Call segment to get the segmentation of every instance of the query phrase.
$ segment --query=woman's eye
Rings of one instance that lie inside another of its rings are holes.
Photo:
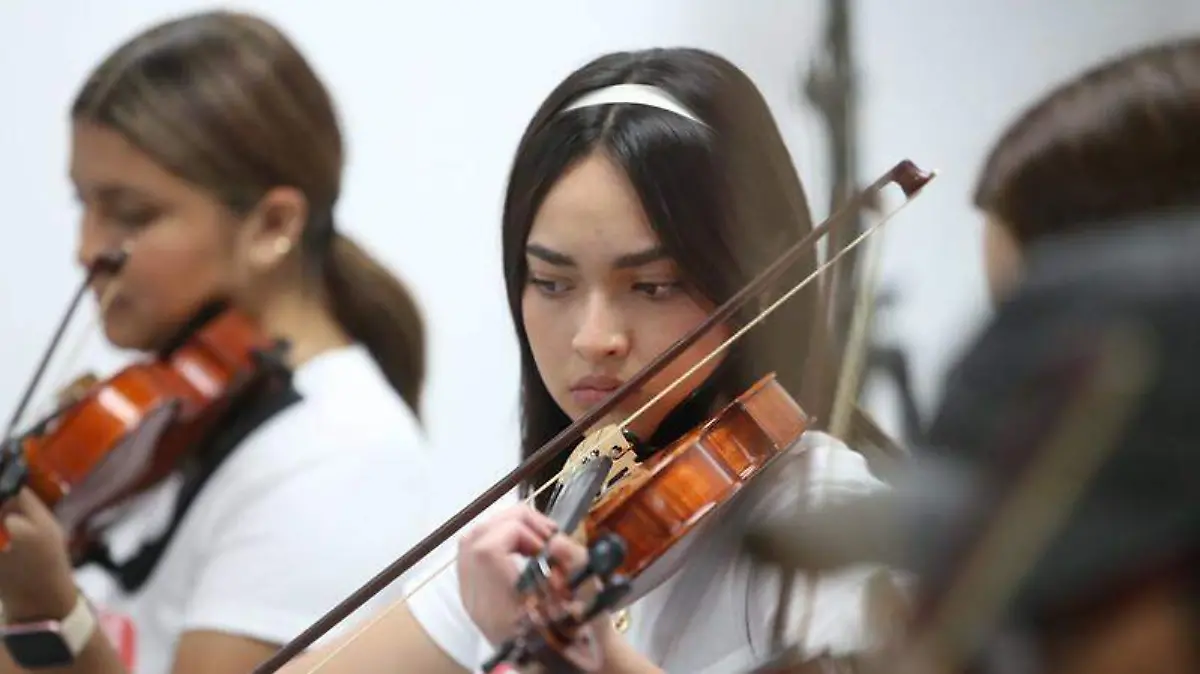
[[[117,212],[112,215],[113,219],[120,224],[127,227],[143,227],[151,223],[157,217],[157,213],[147,210]]]
[[[144,206],[127,206],[105,205],[100,207],[100,212],[106,220],[120,227],[130,229],[141,228],[149,225],[160,216],[160,211],[154,207]]]
[[[678,282],[664,282],[662,283],[638,283],[634,284],[634,290],[656,300],[661,299],[665,299],[673,295],[679,289],[681,284]]]
[[[534,277],[530,277],[528,283],[544,294],[549,295],[559,295],[569,289],[565,282],[549,279]]]

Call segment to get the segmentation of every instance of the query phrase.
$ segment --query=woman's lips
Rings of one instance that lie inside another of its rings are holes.
[[[578,404],[587,408],[593,407],[607,398],[621,385],[622,381],[614,377],[603,375],[590,375],[577,380],[569,389],[573,400]]]

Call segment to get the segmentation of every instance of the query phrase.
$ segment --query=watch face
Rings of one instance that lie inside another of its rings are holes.
[[[14,661],[25,668],[39,668],[63,666],[73,663],[74,658],[68,645],[57,630],[42,630],[41,631],[15,632],[6,634],[4,640],[8,650]]]

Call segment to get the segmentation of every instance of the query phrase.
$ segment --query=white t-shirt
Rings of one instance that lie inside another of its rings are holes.
[[[637,651],[668,672],[683,674],[717,674],[745,671],[771,656],[771,631],[778,598],[779,576],[752,562],[741,550],[744,523],[770,510],[793,508],[802,502],[817,503],[832,497],[886,488],[869,472],[864,458],[828,435],[809,431],[783,458],[777,488],[730,505],[703,535],[691,541],[681,564],[659,585],[629,606],[630,625],[624,636]],[[811,654],[827,650],[835,655],[861,650],[870,644],[865,618],[865,587],[877,567],[863,567],[817,576],[812,588],[799,576],[790,597],[788,635]],[[471,621],[459,596],[457,575],[453,565],[409,598],[410,609],[435,642],[462,666],[475,672],[495,651]]]
[[[288,642],[425,535],[428,476],[421,432],[414,415],[388,385],[363,346],[355,345],[317,355],[294,372],[293,385],[301,398],[250,433],[216,471],[198,495],[151,576],[134,594],[128,594],[104,569],[92,564],[76,571],[76,582],[110,624],[132,630],[136,674],[168,674],[181,633],[192,630],[214,630],[277,643]],[[120,507],[123,513],[106,532],[105,541],[115,562],[122,562],[166,528],[180,483],[176,478]],[[370,612],[400,597],[400,582],[364,608]],[[364,615],[362,611],[341,624],[343,629]]]

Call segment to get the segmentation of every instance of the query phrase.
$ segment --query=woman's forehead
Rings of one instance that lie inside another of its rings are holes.
[[[531,247],[554,251],[579,259],[613,259],[646,252],[660,247],[661,243],[650,224],[636,192],[622,172],[601,155],[597,154],[584,160],[566,172],[550,191],[536,214],[527,242],[527,248]]]

